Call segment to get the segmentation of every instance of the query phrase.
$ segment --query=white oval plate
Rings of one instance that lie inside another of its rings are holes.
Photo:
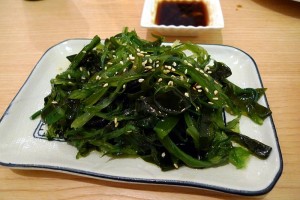
[[[50,79],[67,68],[69,64],[65,56],[77,53],[91,40],[84,39],[71,39],[62,42],[48,49],[38,62],[28,78],[5,112],[0,121],[0,165],[13,168],[49,170],[111,180],[150,184],[159,184],[194,187],[250,196],[264,194],[270,191],[274,186],[281,175],[283,167],[282,157],[275,128],[272,117],[267,118],[262,126],[257,125],[245,117],[241,119],[241,129],[242,133],[258,140],[272,147],[273,149],[268,159],[262,160],[252,157],[246,169],[238,170],[230,164],[225,166],[207,169],[193,169],[185,167],[173,171],[163,172],[156,166],[137,158],[111,159],[105,156],[101,157],[96,151],[86,158],[76,159],[76,149],[62,141],[48,141],[43,137],[44,128],[40,120],[29,120],[32,114],[43,107],[43,98],[50,93]],[[256,63],[248,54],[234,47],[219,45],[202,45],[216,60],[224,62],[232,69],[233,74],[229,80],[242,87],[263,87]],[[259,102],[268,107],[267,100],[265,96]]]

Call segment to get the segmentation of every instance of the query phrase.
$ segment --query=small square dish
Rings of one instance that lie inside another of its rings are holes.
[[[224,28],[224,20],[221,7],[219,0],[145,0],[141,20],[141,26],[148,29],[152,32],[156,32],[162,35],[177,36],[196,36],[205,31],[210,30],[216,30]]]

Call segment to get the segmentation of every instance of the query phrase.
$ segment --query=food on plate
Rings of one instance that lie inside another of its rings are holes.
[[[32,115],[32,120],[40,116],[42,120],[47,126],[47,137],[50,141],[55,138],[61,138],[78,149],[77,158],[87,156],[92,150],[114,158],[123,157],[139,157],[148,162],[155,164],[165,171],[185,166],[193,168],[205,168],[221,166],[231,163],[238,168],[245,167],[250,154],[265,160],[270,155],[271,147],[240,133],[239,126],[239,120],[242,115],[248,117],[255,123],[261,125],[267,117],[271,115],[270,109],[259,104],[258,99],[265,94],[265,88],[241,88],[227,79],[232,73],[229,67],[224,63],[213,59],[204,48],[196,44],[175,42],[171,44],[165,44],[162,37],[156,35],[154,41],[142,40],[136,33],[125,28],[122,32],[101,42],[100,38],[96,35],[78,54],[67,56],[70,64],[66,71],[59,74],[51,80],[51,92],[44,100],[44,107]],[[233,120],[229,121],[225,120],[225,112],[233,116]]]

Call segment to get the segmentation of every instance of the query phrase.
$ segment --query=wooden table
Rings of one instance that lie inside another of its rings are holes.
[[[221,0],[225,22],[225,27],[222,31],[191,38],[185,37],[178,37],[182,41],[190,41],[198,43],[207,43],[232,45],[249,53],[257,63],[263,80],[264,86],[268,88],[267,95],[276,127],[284,159],[284,170],[280,179],[272,191],[266,195],[264,199],[298,199],[300,192],[300,155],[299,135],[300,125],[299,109],[300,90],[300,3],[288,0]],[[106,1],[88,0],[72,0],[10,1],[0,0],[0,116],[4,113],[7,107],[22,85],[39,59],[49,47],[63,40],[70,38],[90,38],[97,34],[102,38],[111,36],[121,31],[124,26],[134,28],[142,38],[151,39],[151,34],[145,29],[140,27],[140,18],[143,4],[143,0],[112,0]],[[244,199],[240,197],[233,197],[229,195],[196,189],[161,186],[153,186],[113,182],[104,180],[98,180],[71,175],[52,172],[40,171],[13,170],[4,167],[0,167],[0,199],[124,199]],[[174,41],[175,37],[167,37],[167,41]]]

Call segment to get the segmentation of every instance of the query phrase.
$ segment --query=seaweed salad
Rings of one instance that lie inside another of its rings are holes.
[[[230,163],[239,168],[245,167],[249,156],[253,155],[261,159],[268,158],[272,148],[239,132],[239,121],[242,115],[249,118],[255,123],[261,125],[267,117],[271,115],[270,109],[259,104],[258,99],[265,94],[265,88],[241,88],[227,79],[232,73],[229,67],[224,63],[213,59],[203,47],[189,42],[182,43],[177,41],[171,44],[165,44],[163,37],[155,36],[154,41],[143,40],[136,33],[125,28],[122,32],[103,41],[96,35],[78,54],[67,56],[70,63],[68,68],[51,80],[51,93],[44,98],[44,107],[30,117],[35,120],[39,115],[47,127],[46,137],[50,140],[60,138],[78,149],[77,158],[88,156],[91,151],[98,151],[102,155],[106,155],[114,158],[123,157],[139,157],[148,162],[155,164],[165,171],[185,166],[192,168],[205,168],[222,166]],[[235,117],[232,121],[226,121],[224,117],[225,112]]]

